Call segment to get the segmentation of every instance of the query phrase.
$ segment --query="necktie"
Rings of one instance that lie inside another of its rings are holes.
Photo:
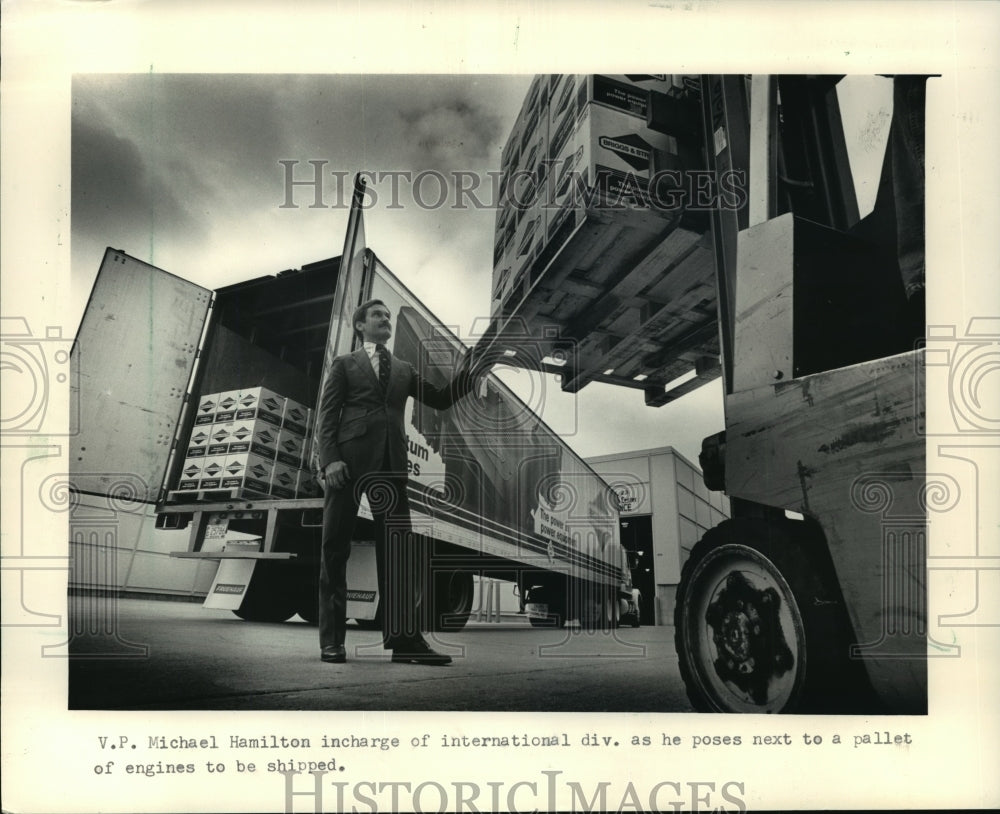
[[[389,353],[383,344],[376,344],[376,351],[378,358],[378,365],[379,367],[378,374],[379,384],[384,395],[386,393],[389,379],[391,362]]]

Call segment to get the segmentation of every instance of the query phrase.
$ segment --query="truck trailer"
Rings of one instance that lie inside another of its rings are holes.
[[[182,545],[171,556],[219,563],[205,606],[229,608],[245,620],[279,622],[297,615],[312,623],[318,617],[318,574],[323,500],[311,460],[311,419],[328,359],[354,349],[353,331],[339,329],[359,302],[377,296],[391,308],[395,328],[390,351],[415,365],[425,378],[442,384],[450,378],[467,349],[363,244],[346,264],[337,257],[209,291],[113,248],[107,249],[72,351],[82,431],[73,440],[71,486],[79,501],[115,502],[155,505],[156,529],[175,530]],[[612,490],[493,373],[478,377],[474,390],[446,412],[408,403],[409,494],[414,532],[425,548],[424,623],[432,630],[459,630],[472,612],[475,575],[513,581],[531,624],[560,626],[575,618],[586,628],[612,627],[627,609],[631,591],[630,571],[620,539],[617,499]],[[349,564],[349,617],[370,628],[380,624],[371,509],[364,500]]]

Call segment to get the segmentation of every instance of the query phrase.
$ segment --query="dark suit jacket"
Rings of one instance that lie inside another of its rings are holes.
[[[395,356],[392,360],[387,392],[384,396],[365,349],[361,348],[355,352],[335,358],[322,393],[317,418],[317,430],[321,471],[332,461],[344,461],[347,465],[351,479],[355,481],[369,473],[382,469],[387,454],[391,471],[405,473],[407,469],[407,446],[404,416],[406,400],[411,396],[437,409],[446,409],[465,393],[468,387],[458,380],[444,387],[436,387],[420,377],[411,364]]]

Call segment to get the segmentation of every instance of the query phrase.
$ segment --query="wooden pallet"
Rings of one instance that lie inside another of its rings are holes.
[[[168,491],[166,503],[185,503],[222,502],[238,500],[257,500],[268,498],[268,494],[261,492],[249,491],[242,488],[227,488],[223,489],[177,490]]]

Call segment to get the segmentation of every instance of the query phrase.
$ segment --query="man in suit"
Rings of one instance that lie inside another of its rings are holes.
[[[321,396],[317,419],[321,476],[325,491],[320,580],[319,627],[322,662],[346,662],[345,638],[347,589],[346,570],[360,497],[366,492],[376,525],[376,559],[382,607],[383,646],[392,651],[392,662],[438,665],[450,664],[450,657],[431,650],[419,630],[417,581],[422,577],[421,557],[411,529],[407,493],[407,440],[403,417],[409,396],[438,409],[446,409],[469,390],[471,376],[460,375],[444,388],[429,384],[408,362],[391,356],[385,346],[392,333],[390,310],[379,300],[370,300],[357,307],[352,322],[364,345],[356,351],[334,359]]]

